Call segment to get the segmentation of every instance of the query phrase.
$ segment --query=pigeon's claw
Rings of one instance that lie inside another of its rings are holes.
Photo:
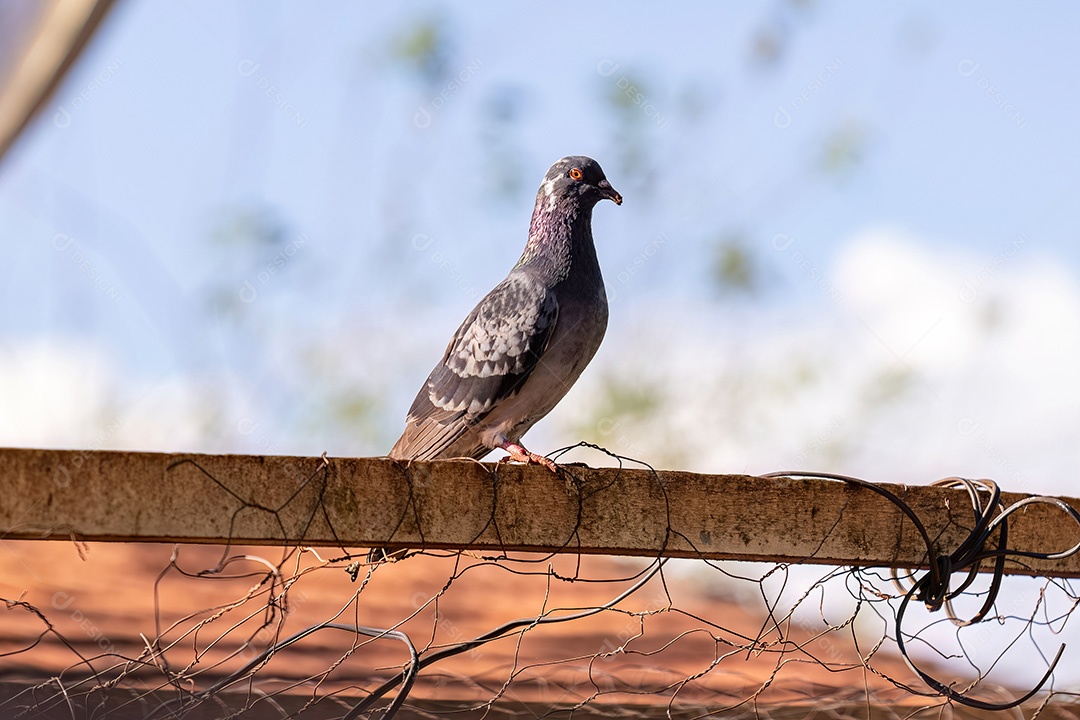
[[[529,464],[536,464],[544,466],[553,472],[557,474],[557,466],[555,462],[548,458],[529,451],[519,444],[509,442],[499,446],[508,453],[508,457],[503,459],[503,461],[509,460]]]

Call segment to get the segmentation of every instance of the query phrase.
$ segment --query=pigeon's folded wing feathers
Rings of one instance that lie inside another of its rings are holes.
[[[499,401],[513,395],[536,366],[546,347],[557,320],[558,304],[553,293],[530,274],[518,272],[510,275],[482,300],[462,324],[449,344],[442,360],[434,369],[410,409],[408,422],[415,429],[408,442],[408,455],[417,458],[433,458],[459,438],[466,429],[484,417]]]

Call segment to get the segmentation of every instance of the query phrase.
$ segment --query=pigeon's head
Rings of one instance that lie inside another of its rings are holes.
[[[548,171],[538,193],[538,202],[545,198],[548,209],[570,202],[590,209],[603,199],[610,199],[618,205],[622,204],[622,196],[611,186],[599,164],[593,159],[583,156],[569,156],[557,161]]]

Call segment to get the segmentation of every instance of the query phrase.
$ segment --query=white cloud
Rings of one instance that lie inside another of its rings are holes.
[[[161,379],[138,378],[117,365],[108,353],[88,340],[54,336],[9,343],[0,350],[0,425],[0,445],[16,447],[47,447],[71,449],[109,449],[187,451],[199,449],[206,442],[214,392],[194,380],[177,376]]]
[[[0,443],[10,446],[40,446],[47,445],[77,447],[88,442],[107,402],[110,371],[103,355],[90,343],[44,338],[21,343],[11,343],[0,349],[0,405],[5,409],[0,415]]]

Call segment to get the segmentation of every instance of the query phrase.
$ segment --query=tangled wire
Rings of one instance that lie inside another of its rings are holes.
[[[973,698],[955,690],[917,667],[909,655],[901,628],[908,605],[914,599],[923,602],[931,612],[940,611],[944,605],[950,621],[959,628],[984,621],[996,602],[1005,573],[1006,562],[1010,557],[1049,560],[1066,558],[1080,551],[1080,541],[1067,550],[1052,552],[1019,551],[1008,547],[1008,519],[1022,508],[1034,504],[1046,504],[1058,509],[1080,529],[1080,514],[1072,506],[1057,498],[1032,495],[1007,506],[1002,503],[1000,488],[992,480],[951,477],[934,482],[933,486],[963,489],[968,493],[974,515],[974,525],[967,538],[949,555],[939,553],[922,521],[909,505],[889,490],[859,478],[826,473],[780,472],[767,474],[762,477],[808,477],[835,480],[866,488],[888,499],[910,519],[925,544],[929,570],[906,586],[895,568],[891,569],[892,580],[903,596],[896,614],[896,637],[897,649],[911,670],[936,692],[966,706],[991,711],[1002,711],[1019,705],[1035,696],[1050,679],[1066,647],[1061,645],[1042,678],[1031,690],[1017,699],[1004,703],[992,703]],[[983,563],[994,560],[991,583],[980,609],[967,619],[961,619],[954,610],[953,601],[964,593],[977,578]],[[956,588],[951,588],[952,578],[959,573],[967,574]],[[998,538],[995,549],[986,548],[996,532]],[[988,496],[985,501],[980,492]]]

